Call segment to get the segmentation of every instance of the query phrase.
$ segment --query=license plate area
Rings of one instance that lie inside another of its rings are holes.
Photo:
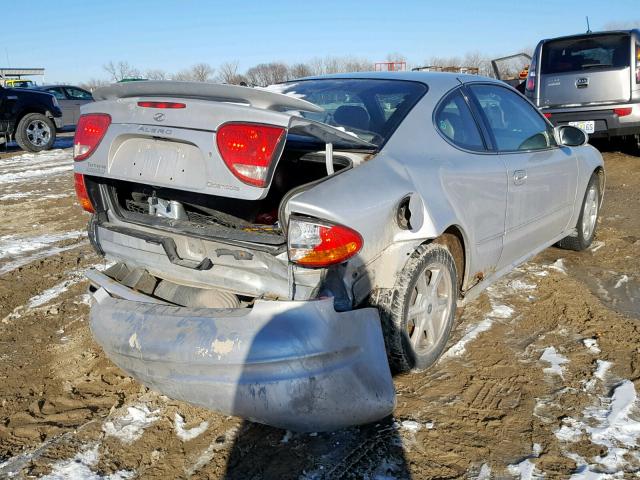
[[[177,188],[187,187],[191,189],[200,189],[206,186],[206,173],[205,164],[200,149],[191,144],[150,138],[133,138],[125,139],[119,146],[110,161],[109,173],[116,176],[138,183],[146,183]]]
[[[573,121],[568,123],[571,126],[573,126],[581,129],[586,132],[586,133],[591,134],[595,132],[595,121]]]

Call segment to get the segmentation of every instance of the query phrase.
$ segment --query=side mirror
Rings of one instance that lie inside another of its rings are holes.
[[[588,134],[583,130],[574,126],[562,125],[554,128],[557,142],[560,145],[574,147],[585,145],[588,141]]]

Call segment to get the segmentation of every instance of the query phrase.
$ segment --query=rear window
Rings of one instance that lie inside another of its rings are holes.
[[[618,34],[614,35],[600,35],[551,41],[544,44],[542,53],[541,74],[552,74],[590,70],[623,68],[629,66],[630,60],[630,50],[629,35]]]
[[[324,108],[324,113],[300,112],[303,117],[337,127],[362,139],[379,146],[385,143],[411,109],[427,91],[427,86],[418,82],[395,80],[358,79],[319,79],[296,81],[267,87],[267,89],[306,100]]]

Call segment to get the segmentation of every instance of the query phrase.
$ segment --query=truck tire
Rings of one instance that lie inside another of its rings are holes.
[[[560,248],[577,251],[582,251],[590,246],[594,238],[599,214],[601,193],[599,187],[599,182],[598,173],[593,173],[590,179],[586,189],[576,227],[577,235],[565,237],[555,245]]]
[[[39,113],[29,113],[23,117],[19,122],[15,134],[15,139],[19,146],[24,150],[34,152],[38,152],[52,148],[56,137],[56,131],[54,123],[46,115]]]
[[[629,149],[629,153],[634,156],[640,157],[640,134],[637,134],[629,136],[628,143]]]
[[[446,247],[435,243],[418,246],[398,277],[395,287],[378,303],[390,366],[397,372],[404,372],[415,368],[424,369],[434,364],[443,353],[455,321],[457,294],[457,273],[454,258]]]

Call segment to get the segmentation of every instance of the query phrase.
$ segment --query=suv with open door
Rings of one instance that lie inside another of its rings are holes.
[[[636,154],[640,154],[640,29],[622,31],[610,31],[554,38],[541,41],[536,48],[527,79],[525,93],[554,125],[571,125],[581,128],[594,138],[609,138],[620,137],[630,145]]]

